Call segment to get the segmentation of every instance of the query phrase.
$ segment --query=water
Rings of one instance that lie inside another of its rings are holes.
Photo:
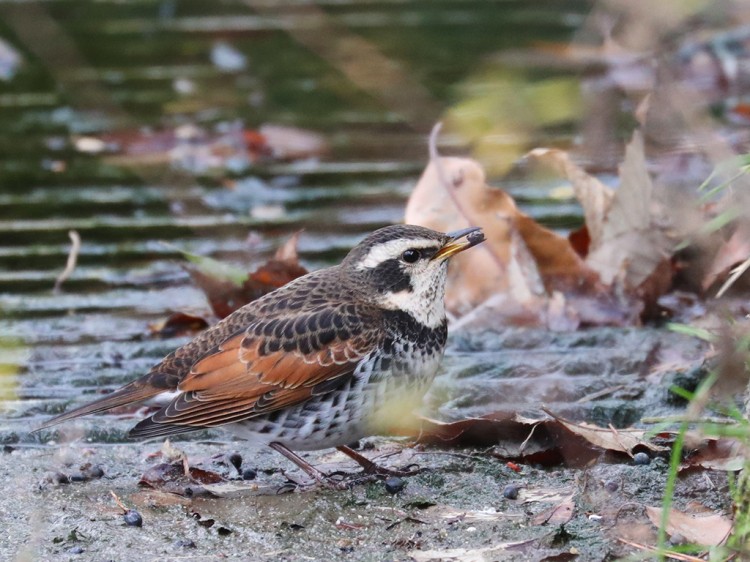
[[[0,3],[0,34],[23,58],[10,80],[0,82],[0,265],[0,441],[42,442],[53,434],[30,436],[27,430],[49,414],[136,377],[183,340],[161,340],[151,335],[148,326],[176,310],[206,311],[205,300],[180,267],[177,247],[249,268],[262,262],[293,232],[304,228],[299,247],[302,261],[310,269],[332,264],[369,231],[402,220],[405,201],[427,159],[426,138],[430,127],[478,85],[487,67],[499,72],[495,55],[542,41],[567,41],[580,23],[587,5],[578,2],[388,1],[296,3],[252,2],[147,1],[133,2],[66,0],[52,3]],[[76,150],[80,137],[124,130],[135,135],[196,124],[211,132],[237,123],[249,130],[267,122],[306,128],[322,133],[331,147],[321,159],[260,163],[244,171],[230,166],[198,176],[138,157],[126,159]],[[503,186],[519,199],[525,211],[549,226],[563,228],[581,219],[576,205],[550,198],[549,186],[505,179]],[[51,290],[68,257],[68,230],[76,230],[83,240],[77,267],[58,295]],[[574,119],[534,134],[534,145],[569,143]],[[355,65],[324,36],[332,30],[368,62]],[[534,80],[533,74],[512,70],[515,80]],[[379,76],[370,69],[387,69]]]

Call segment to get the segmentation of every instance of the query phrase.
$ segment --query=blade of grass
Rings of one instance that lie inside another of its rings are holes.
[[[689,421],[684,421],[680,425],[671,453],[667,481],[665,486],[664,497],[662,504],[662,510],[658,534],[657,544],[659,552],[658,556],[659,562],[664,562],[666,559],[663,553],[667,547],[667,527],[673,502],[676,483],[684,446],[685,436],[689,426]],[[713,371],[699,385],[692,398],[691,405],[704,402],[709,391],[718,378],[717,372]],[[687,410],[690,414],[690,406]]]

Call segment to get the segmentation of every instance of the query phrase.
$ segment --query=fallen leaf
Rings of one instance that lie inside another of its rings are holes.
[[[558,422],[566,430],[584,439],[591,444],[602,449],[625,453],[632,456],[635,448],[646,448],[652,451],[663,451],[668,449],[654,444],[645,440],[646,431],[634,429],[626,429],[604,428],[585,423],[574,423],[559,417],[549,411],[543,410]]]
[[[636,131],[625,152],[625,158],[620,168],[620,186],[614,191],[576,165],[566,153],[556,150],[537,149],[531,152],[530,156],[550,165],[573,184],[574,191],[583,208],[587,231],[590,240],[585,263],[598,274],[604,284],[609,286],[622,280],[627,288],[634,290],[639,287],[652,275],[659,265],[670,258],[675,244],[667,235],[666,214],[654,194],[654,186],[646,166],[643,139],[640,133]]]
[[[537,525],[543,525],[547,524],[556,526],[563,525],[571,520],[574,514],[575,508],[572,496],[568,496],[555,506],[536,515],[532,520],[532,524]]]
[[[613,201],[615,192],[597,178],[587,173],[579,166],[575,164],[567,152],[556,149],[539,148],[530,151],[527,157],[537,161],[552,168],[557,173],[571,182],[575,195],[583,208],[587,240],[585,248],[600,246],[604,237],[604,223]]]
[[[300,235],[298,231],[278,249],[275,256],[249,274],[234,266],[228,265],[208,257],[200,256],[179,250],[192,264],[184,266],[193,280],[204,292],[215,315],[220,318],[224,318],[239,308],[309,272],[299,263],[296,247]]]
[[[572,498],[572,488],[542,488],[526,487],[521,490],[520,496],[520,500],[525,504],[542,503],[540,502],[549,503],[555,502],[558,504],[562,504],[570,498]]]
[[[711,470],[732,471],[738,471],[742,469],[746,458],[746,449],[740,441],[734,439],[724,438],[719,439],[707,439],[695,450],[691,451],[687,456],[681,466],[681,469],[693,467],[700,467]]]
[[[543,318],[549,293],[556,291],[586,293],[603,292],[596,273],[589,269],[567,240],[542,226],[519,210],[511,197],[502,190],[487,185],[484,171],[477,161],[464,158],[443,157],[438,154],[436,145],[439,126],[435,126],[430,141],[430,161],[407,202],[405,222],[443,231],[451,231],[470,226],[481,226],[487,239],[476,251],[458,255],[451,261],[446,299],[447,308],[455,314],[464,314],[496,295],[503,295],[502,303],[495,303],[494,310],[511,311],[510,315]]]
[[[145,471],[138,483],[141,486],[152,488],[156,490],[188,496],[201,495],[207,492],[202,485],[209,484],[217,484],[225,482],[224,478],[217,473],[196,467],[190,466],[186,475],[185,465],[181,460],[170,463],[159,463]]]
[[[453,422],[444,422],[423,418],[417,441],[421,443],[442,446],[493,446],[494,456],[501,457],[506,460],[528,460],[532,462],[559,462],[559,456],[553,453],[557,448],[548,427],[549,421],[523,419],[511,413],[498,413],[476,418],[470,418]]]
[[[725,516],[717,513],[711,514],[689,514],[672,509],[669,514],[669,519],[667,525],[667,531],[670,535],[681,534],[689,543],[708,546],[714,546],[722,544],[729,535],[733,526],[732,520]],[[647,506],[646,510],[648,518],[655,526],[659,527],[662,515],[662,508]]]
[[[434,146],[436,131],[432,132],[430,161],[411,194],[405,210],[405,222],[447,232],[471,226],[481,226],[487,239],[476,251],[459,254],[450,261],[446,305],[452,313],[464,314],[497,292],[509,293],[515,301],[532,307],[534,300],[543,293],[541,280],[534,266],[525,268],[518,262],[519,250],[513,247],[520,238],[514,235],[517,210],[514,202],[505,192],[486,186],[484,171],[477,162],[466,158],[441,157]]]

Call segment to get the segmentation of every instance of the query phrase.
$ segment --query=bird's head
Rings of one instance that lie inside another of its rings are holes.
[[[407,312],[423,324],[432,327],[439,325],[445,318],[444,297],[448,258],[482,242],[485,238],[480,228],[474,227],[450,233],[443,233],[412,225],[396,225],[379,229],[368,236],[350,251],[342,265],[345,274],[365,288],[367,294],[379,307]]]

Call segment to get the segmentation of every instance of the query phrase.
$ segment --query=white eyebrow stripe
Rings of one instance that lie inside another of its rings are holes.
[[[430,239],[397,239],[377,244],[371,248],[361,261],[357,265],[357,270],[371,269],[376,267],[388,259],[392,259],[398,256],[404,251],[408,249],[437,249],[440,243],[436,240]]]

